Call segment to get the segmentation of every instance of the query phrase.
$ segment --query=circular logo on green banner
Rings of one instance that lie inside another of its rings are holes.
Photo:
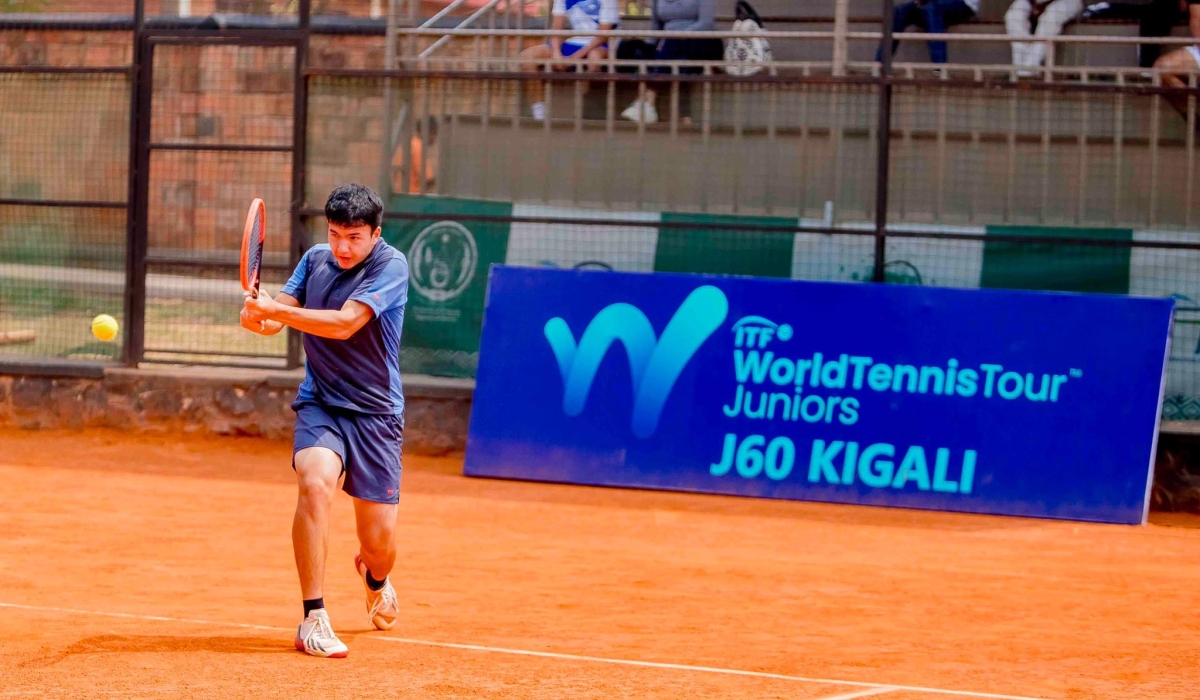
[[[467,228],[454,221],[440,221],[429,226],[419,233],[408,252],[411,285],[420,294],[431,301],[442,302],[455,298],[469,286],[476,272],[479,257],[475,239]]]

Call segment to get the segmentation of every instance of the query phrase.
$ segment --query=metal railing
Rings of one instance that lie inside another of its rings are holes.
[[[1004,34],[945,33],[941,34],[839,31],[765,31],[753,34],[776,47],[815,41],[830,47],[828,59],[816,60],[773,59],[761,67],[773,75],[822,66],[832,74],[847,70],[879,76],[884,66],[879,60],[853,60],[838,55],[836,48],[840,43],[867,45],[873,50],[888,38],[904,43],[942,41],[951,44],[985,44],[1040,43],[1046,45],[1046,61],[1036,70],[1009,64],[892,62],[888,71],[926,71],[952,75],[976,75],[1027,78],[1026,71],[1046,80],[1078,79],[1082,74],[1093,78],[1122,75],[1129,79],[1151,80],[1151,76],[1166,73],[1162,69],[1125,66],[1062,65],[1056,59],[1062,46],[1128,46],[1155,45],[1178,48],[1197,44],[1196,38],[1087,35],[1065,35],[1019,38]],[[534,61],[515,55],[510,49],[515,43],[578,36],[577,30],[482,28],[468,26],[473,20],[453,28],[419,27],[398,30],[403,46],[416,46],[415,53],[401,57],[409,68],[473,70],[527,70],[535,63],[546,71],[576,66],[580,61],[572,58],[554,57]],[[746,33],[724,31],[607,30],[589,34],[606,39],[610,46],[622,40],[711,39],[725,41],[748,38]],[[726,61],[638,60],[616,58],[616,51],[609,51],[603,62],[607,70],[623,68],[641,72],[664,65],[676,69],[690,67],[718,71],[741,64]],[[457,56],[434,55],[455,39],[467,44]],[[494,9],[502,0],[492,0],[481,11]]]

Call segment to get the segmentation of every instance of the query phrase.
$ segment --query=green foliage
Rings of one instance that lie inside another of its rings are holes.
[[[56,228],[34,224],[18,224],[0,228],[0,260],[10,263],[61,266],[67,262],[71,251],[71,240],[66,232]]]
[[[0,14],[7,13],[28,13],[41,12],[45,10],[47,4],[46,0],[0,0]]]

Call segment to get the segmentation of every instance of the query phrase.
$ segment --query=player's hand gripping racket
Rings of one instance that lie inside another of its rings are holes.
[[[245,222],[241,251],[240,274],[242,289],[252,298],[257,298],[259,294],[259,287],[265,237],[265,204],[261,198],[255,198],[251,204]],[[265,323],[260,322],[260,327],[265,328]]]

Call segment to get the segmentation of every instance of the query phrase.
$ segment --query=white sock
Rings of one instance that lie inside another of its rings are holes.
[[[544,102],[538,102],[531,105],[532,116],[539,121],[544,121],[546,117],[546,107]]]

